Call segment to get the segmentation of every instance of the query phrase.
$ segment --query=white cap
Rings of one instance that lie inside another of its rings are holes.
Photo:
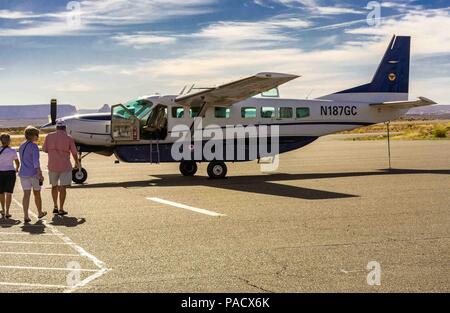
[[[60,119],[56,121],[56,127],[66,127],[66,125],[64,121]]]

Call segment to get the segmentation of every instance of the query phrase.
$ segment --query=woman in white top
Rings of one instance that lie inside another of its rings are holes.
[[[11,216],[9,213],[12,197],[16,180],[16,174],[19,169],[20,163],[18,159],[17,152],[16,150],[9,147],[11,140],[9,134],[1,134],[0,137],[1,146],[0,147],[0,201],[2,209],[1,214],[3,218],[10,218]]]

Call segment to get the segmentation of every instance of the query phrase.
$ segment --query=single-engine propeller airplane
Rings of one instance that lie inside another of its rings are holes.
[[[178,159],[173,156],[172,147],[179,138],[171,136],[173,127],[182,125],[189,129],[193,129],[195,119],[202,118],[202,128],[216,124],[222,129],[230,125],[278,126],[278,154],[300,148],[313,142],[319,137],[333,133],[396,119],[413,107],[431,105],[436,103],[424,97],[408,102],[410,54],[410,37],[394,35],[370,83],[362,85],[310,100],[283,99],[275,96],[268,97],[267,92],[278,91],[277,87],[300,76],[295,75],[265,72],[213,88],[192,92],[193,87],[186,93],[165,96],[155,95],[141,97],[126,103],[112,106],[111,113],[79,115],[63,117],[69,134],[74,138],[79,152],[80,160],[90,153],[96,153],[108,156],[115,155],[119,161],[147,163],[180,162],[180,173],[186,176],[196,175],[197,162],[209,162],[207,173],[212,178],[222,178],[226,176],[227,170],[225,162],[248,161],[270,156],[270,152],[266,155],[246,153],[244,158],[237,158],[235,154],[212,159]],[[87,180],[87,171],[83,168],[73,170],[73,182],[81,184]],[[51,123],[41,126],[45,129],[55,126],[57,115],[56,101],[52,100],[51,109]],[[244,138],[240,143],[245,145],[245,151],[249,149],[249,140]],[[194,143],[194,136],[188,139]],[[262,97],[254,97],[261,93]]]

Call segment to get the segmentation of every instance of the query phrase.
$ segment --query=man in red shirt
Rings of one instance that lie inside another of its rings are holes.
[[[73,168],[70,159],[71,154],[76,163],[76,167],[80,166],[77,154],[77,150],[73,138],[66,133],[66,126],[63,120],[58,120],[56,126],[56,132],[48,134],[44,142],[43,151],[48,154],[48,160],[49,180],[52,187],[52,196],[54,204],[53,214],[65,215],[68,213],[64,209],[64,205],[66,198],[66,188],[71,185]],[[58,206],[58,194],[59,196],[59,209]]]

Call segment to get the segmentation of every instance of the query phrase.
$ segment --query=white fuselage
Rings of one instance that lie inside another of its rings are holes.
[[[309,136],[318,137],[342,131],[354,129],[366,125],[378,123],[395,119],[406,113],[407,109],[402,110],[385,108],[376,108],[369,105],[371,100],[367,95],[363,102],[363,95],[352,98],[335,95],[337,99],[329,99],[323,98],[311,100],[302,100],[275,98],[262,98],[256,97],[245,100],[231,106],[228,118],[220,118],[216,117],[214,106],[208,109],[202,121],[204,127],[211,125],[217,125],[223,127],[229,125],[279,125],[279,136]],[[111,119],[109,113],[100,114],[78,115],[64,118],[69,133],[75,140],[77,144],[86,145],[111,147],[115,145],[111,135]],[[153,107],[159,104],[167,107],[168,136],[158,142],[163,143],[175,142],[177,138],[171,136],[170,131],[175,125],[185,125],[190,127],[194,120],[189,114],[189,107],[184,107],[185,113],[181,119],[172,115],[172,107],[180,107],[175,102],[175,96],[154,96],[145,98],[153,103]],[[246,117],[242,116],[244,110],[251,108],[256,108],[256,116]],[[275,109],[275,115],[271,117],[263,117],[262,110],[269,110]],[[149,144],[152,140],[141,139],[138,143],[133,141],[127,144]],[[297,116],[297,111],[308,112],[307,116]],[[284,111],[284,116],[280,116],[280,110]],[[399,95],[399,99],[404,98],[404,95]]]

